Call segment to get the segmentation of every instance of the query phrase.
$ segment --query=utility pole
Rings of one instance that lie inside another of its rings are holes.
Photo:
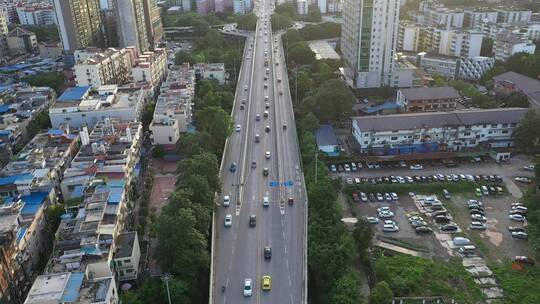
[[[168,299],[168,303],[171,304],[172,304],[170,294],[169,286],[169,282],[172,278],[172,275],[171,275],[167,273],[161,276],[161,280],[166,284]]]
[[[318,151],[317,149],[315,156],[315,184],[317,184],[318,170]]]

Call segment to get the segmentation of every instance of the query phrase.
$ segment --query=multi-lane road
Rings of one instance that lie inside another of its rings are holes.
[[[234,123],[232,135],[228,138],[221,167],[222,189],[214,215],[214,228],[212,252],[211,302],[216,304],[229,303],[306,303],[306,238],[307,204],[299,156],[299,150],[287,74],[280,37],[272,34],[270,18],[272,7],[271,0],[256,2],[255,10],[258,20],[256,31],[247,38],[232,116]],[[244,279],[252,279],[252,295],[247,297],[244,293]],[[271,277],[271,290],[262,290],[262,278],[265,274]],[[264,247],[271,247],[271,259],[265,258]],[[226,215],[232,216],[232,226],[224,226]],[[230,196],[230,206],[223,206],[223,196]],[[250,216],[256,217],[255,225],[249,225]],[[264,197],[268,198],[269,206],[263,206]],[[230,170],[233,163],[236,170]],[[263,174],[267,167],[268,175]]]

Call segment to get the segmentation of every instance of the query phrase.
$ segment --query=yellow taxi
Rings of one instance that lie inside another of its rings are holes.
[[[264,291],[268,291],[271,290],[271,286],[272,284],[271,280],[271,276],[267,275],[264,275],[262,278],[262,288]]]

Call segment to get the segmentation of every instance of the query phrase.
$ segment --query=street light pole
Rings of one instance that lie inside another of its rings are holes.
[[[170,304],[172,304],[170,294],[169,286],[169,282],[172,278],[172,275],[168,274],[164,274],[161,276],[161,280],[164,282],[165,282],[167,290],[168,302]]]

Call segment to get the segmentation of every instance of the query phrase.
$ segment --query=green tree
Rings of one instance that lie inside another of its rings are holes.
[[[515,131],[514,130],[513,136],[516,147],[524,151],[531,152],[536,152],[540,151],[540,135],[538,131],[540,128],[540,115],[537,111],[533,110],[529,110]]]
[[[181,65],[184,63],[194,64],[195,62],[191,52],[185,51],[178,51],[175,55],[175,65]]]
[[[430,82],[432,82],[432,86],[438,87],[442,87],[446,85],[446,81],[444,77],[440,75],[436,74],[435,73],[432,77],[433,80]]]
[[[293,78],[291,74],[291,79],[290,79],[292,98],[293,98],[293,102],[302,101],[315,86],[314,81],[309,71],[301,71],[294,74]],[[295,95],[298,94],[298,96]]]
[[[319,127],[319,122],[316,116],[311,112],[309,112],[309,113],[305,115],[303,119],[299,122],[299,127],[302,132],[315,132]]]
[[[167,295],[166,294],[161,281],[157,279],[148,278],[143,281],[142,286],[138,289],[139,297],[143,303],[147,304],[148,303],[165,303]]]
[[[288,52],[288,61],[294,65],[302,65],[311,64],[315,62],[315,55],[307,43],[302,41],[303,42],[297,42],[290,45]]]
[[[52,127],[51,126],[50,119],[48,111],[42,111],[30,122],[27,128],[27,138],[32,138],[38,133],[43,130],[45,130]]]
[[[210,135],[211,141],[211,145],[210,150],[217,154],[222,152],[226,138],[231,134],[232,126],[231,116],[225,112],[221,107],[211,106],[203,109],[197,113],[197,126],[200,131],[206,132]]]
[[[22,26],[26,29],[34,33],[38,42],[60,42],[58,28],[54,26],[34,25],[36,26]]]
[[[190,200],[194,203],[200,204],[210,210],[212,209],[213,195],[212,189],[211,189],[205,176],[195,174],[185,177],[180,183],[179,187],[190,190]]]
[[[154,145],[152,152],[152,157],[160,159],[163,159],[165,155],[165,151],[163,146],[159,145],[155,146]]]
[[[276,13],[271,16],[272,30],[279,30],[288,28],[292,25],[293,21],[293,18],[288,14],[282,13],[284,14],[276,14]]]
[[[481,78],[480,81],[482,84],[486,85],[491,81],[493,77],[497,76],[506,72],[505,66],[497,64],[494,67],[487,71],[486,72]]]
[[[61,217],[65,212],[64,205],[62,204],[56,204],[48,207],[46,210],[47,229],[52,233],[56,232],[60,223]]]
[[[210,209],[206,206],[193,202],[190,198],[194,195],[191,189],[177,188],[177,190],[171,193],[168,204],[164,207],[173,210],[186,209],[190,209],[190,210],[195,218],[194,228],[207,240],[209,235],[209,231],[211,218],[211,213]]]
[[[355,241],[358,252],[362,258],[367,258],[367,252],[371,245],[372,240],[374,235],[374,231],[368,222],[362,219],[357,222],[353,231],[353,237]]]
[[[144,107],[141,120],[143,127],[146,131],[153,119],[153,115],[155,110],[156,103],[154,102],[150,102],[152,103],[147,103]]]
[[[351,112],[354,99],[354,96],[349,88],[341,81],[336,79],[332,79],[320,85],[315,94],[304,99],[300,106],[302,112],[308,112],[313,111],[317,116],[319,120],[324,122],[333,121],[339,121]]]
[[[393,293],[389,285],[384,281],[380,282],[378,282],[375,287],[371,290],[371,293],[369,298],[371,304],[388,304],[392,302],[393,297]]]
[[[308,10],[308,14],[306,18],[306,21],[313,22],[321,22],[322,20],[322,15],[318,5],[314,4],[315,5],[310,5]]]
[[[332,299],[330,303],[335,304],[357,304],[361,303],[360,284],[361,284],[360,279],[358,272],[350,267],[335,283],[333,289],[331,293],[331,299]]]
[[[216,155],[209,152],[202,152],[201,154],[193,155],[180,161],[178,165],[178,170],[182,178],[187,178],[192,175],[199,175],[205,177],[213,193],[219,189],[219,181],[218,177],[219,169],[218,161]]]
[[[121,303],[126,304],[145,304],[139,298],[136,292],[132,291],[127,291],[125,292],[124,292],[120,295]]]
[[[177,152],[187,158],[188,158],[194,155],[200,154],[206,151],[207,147],[210,145],[211,139],[210,135],[206,132],[200,132],[182,134],[182,139],[177,142]]]
[[[157,252],[162,269],[166,269],[172,273],[179,279],[189,282],[197,282],[200,275],[205,273],[208,268],[210,258],[207,249],[207,241],[202,233],[196,229],[197,221],[192,209],[188,208],[172,209],[174,208],[166,208],[168,204],[163,210],[156,222],[155,229],[158,239],[158,243]]]
[[[180,303],[185,304],[198,303],[198,300],[192,302],[193,292],[193,286],[182,280],[174,278],[169,283],[171,298],[171,303]]]
[[[65,87],[66,83],[66,77],[62,73],[48,72],[42,72],[44,73],[39,73],[35,75],[31,75],[24,78],[20,80],[33,86],[42,87],[49,87],[53,88],[58,96],[62,93]]]
[[[529,104],[528,97],[522,93],[518,92],[514,92],[507,97],[505,99],[505,103],[507,107],[515,107],[528,108]]]

